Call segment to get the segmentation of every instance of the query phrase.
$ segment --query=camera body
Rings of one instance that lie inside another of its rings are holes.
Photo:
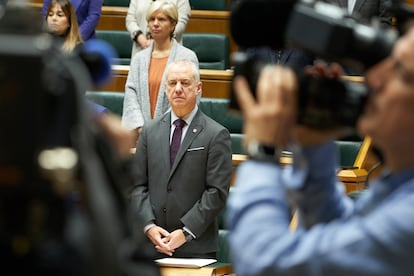
[[[0,86],[1,90],[0,113],[0,138],[0,255],[3,259],[3,270],[18,275],[32,273],[46,275],[125,275],[120,263],[126,261],[127,254],[120,260],[120,246],[125,239],[132,237],[127,220],[128,212],[121,187],[125,182],[120,172],[115,171],[118,165],[109,153],[109,147],[98,133],[94,118],[85,102],[84,92],[92,87],[93,75],[85,59],[77,52],[69,54],[62,51],[59,43],[42,28],[43,24],[37,10],[32,10],[22,5],[10,5],[6,8],[0,7]]]
[[[243,48],[267,46],[272,49],[297,48],[328,61],[334,61],[351,68],[363,71],[385,58],[389,55],[398,36],[396,31],[375,26],[361,24],[351,17],[340,7],[319,1],[260,0],[260,6],[252,0],[241,0],[233,5],[231,21],[231,32],[236,42]],[[342,79],[332,79],[311,77],[304,74],[303,68],[293,68],[296,74],[299,85],[299,106],[298,123],[314,128],[323,129],[345,126],[354,127],[369,95],[369,89],[365,84],[352,82]],[[241,51],[232,56],[235,69],[234,76],[241,75],[247,78],[251,91],[255,91],[260,70],[269,62],[254,57],[250,57]],[[258,34],[261,38],[257,40],[248,38],[243,34],[250,33],[245,21],[251,21],[259,16],[270,22],[261,22],[262,26],[270,25],[272,20],[279,15],[283,20],[273,28],[266,28],[266,33]],[[230,109],[239,109],[233,92],[231,93]]]

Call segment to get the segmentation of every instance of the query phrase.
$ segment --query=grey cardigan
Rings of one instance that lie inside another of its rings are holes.
[[[151,46],[144,50],[137,53],[131,60],[130,68],[125,86],[125,92],[122,119],[122,124],[129,129],[135,129],[144,125],[144,123],[151,120],[150,113],[148,74],[151,56],[153,49],[153,42]],[[173,38],[173,43],[167,63],[167,65],[176,60],[189,60],[193,62],[198,66],[199,64],[196,54],[191,50],[181,45]],[[169,103],[165,93],[165,83],[166,71],[164,70],[156,105],[154,116],[154,118],[160,117],[163,114],[169,109]]]

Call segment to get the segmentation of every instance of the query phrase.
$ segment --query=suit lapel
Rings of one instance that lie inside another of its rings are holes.
[[[200,110],[198,110],[195,116],[187,130],[186,134],[178,152],[177,155],[170,172],[170,177],[171,177],[183,157],[195,138],[200,134],[204,127],[204,124],[202,123]]]
[[[171,122],[171,116],[169,111],[163,118],[161,121],[161,128],[160,137],[157,137],[157,140],[159,140],[160,149],[162,158],[163,165],[164,167],[169,169],[170,167],[170,146],[169,148],[170,142],[170,131],[171,125],[170,120]]]

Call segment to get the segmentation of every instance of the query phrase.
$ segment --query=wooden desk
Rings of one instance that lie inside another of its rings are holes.
[[[203,97],[220,98],[229,98],[230,89],[231,89],[232,78],[233,72],[230,70],[218,70],[200,69],[200,74],[201,80],[203,84]],[[112,65],[113,78],[110,82],[103,86],[97,87],[93,90],[104,91],[125,92],[125,85],[127,78],[129,70],[129,65]]]
[[[166,267],[162,267],[160,268],[161,276],[212,276],[227,275],[233,272],[231,264],[220,263],[216,263],[200,268],[184,268]]]

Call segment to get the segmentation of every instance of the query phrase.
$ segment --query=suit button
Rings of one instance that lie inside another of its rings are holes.
[[[167,210],[167,208],[163,208],[163,209],[164,214]]]
[[[172,188],[170,187],[168,187],[167,190],[168,193],[172,192]]]

